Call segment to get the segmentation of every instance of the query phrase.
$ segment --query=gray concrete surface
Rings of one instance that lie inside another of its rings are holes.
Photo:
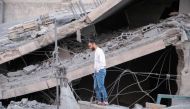
[[[188,0],[180,0],[179,13],[187,13],[185,14],[190,13],[190,1]]]
[[[74,94],[71,90],[70,86],[67,84],[66,85],[61,87],[60,102],[61,102],[60,105],[60,109],[80,109],[80,107],[73,94]]]
[[[11,27],[8,35],[6,34],[1,38],[4,39],[0,45],[2,46],[0,50],[2,52],[0,55],[0,64],[1,64],[19,57],[23,55],[27,54],[38,49],[48,45],[49,44],[54,42],[54,31],[53,33],[54,26],[49,24],[46,28],[49,30],[46,34],[44,34],[39,37],[23,37],[23,36],[27,36],[36,33],[35,30],[30,30],[25,33],[17,35],[16,36],[18,30],[13,28],[26,27],[24,26],[25,24],[27,29],[32,29],[27,26],[36,25],[30,22],[35,22],[34,18],[33,20],[28,21]],[[86,17],[82,17],[81,19],[74,21],[68,24],[62,25],[61,26],[57,28],[58,39],[60,39],[64,38],[70,34],[75,33],[76,31],[88,26],[89,24],[86,23]],[[108,3],[108,1],[106,2],[97,8],[97,10],[94,10],[88,14],[91,19],[90,21],[94,22],[93,21],[102,17],[104,17],[104,14],[108,13],[107,12],[118,4],[122,3],[122,1],[113,2],[109,1]],[[95,15],[92,13],[97,13],[97,11],[100,15],[96,17],[92,16]],[[107,10],[104,11],[100,11],[100,9],[105,9]],[[11,40],[16,38],[19,37],[19,39],[17,40]],[[106,6],[110,5],[110,8],[108,9],[106,9],[108,7]],[[59,16],[54,14],[53,14],[55,16]],[[117,9],[119,9],[118,6]],[[56,17],[55,17],[56,19],[58,18]],[[14,32],[15,30],[16,32],[16,33]],[[18,26],[21,25],[23,26]],[[27,34],[29,35],[24,35]],[[29,25],[28,23],[29,21]],[[8,36],[8,40],[7,38]]]
[[[102,106],[90,103],[91,102],[83,101],[79,101],[80,107],[80,109],[130,109],[127,107],[116,105],[114,105]]]
[[[29,0],[4,0],[5,4],[4,17],[5,22],[10,22],[14,21],[27,19],[29,18],[33,18],[43,14],[51,13],[53,12],[62,10],[63,11],[70,11],[71,5],[76,9],[78,9],[78,7],[76,3],[78,3],[78,0],[68,0],[70,1],[64,0]],[[84,7],[85,9],[91,7],[96,7],[96,2],[95,4],[94,0],[82,0],[82,2],[84,5]]]
[[[111,67],[137,58],[163,49],[167,46],[171,45],[177,45],[181,44],[185,41],[187,41],[187,36],[180,33],[183,33],[183,29],[180,29],[180,25],[184,25],[182,24],[188,25],[188,23],[183,23],[181,22],[186,21],[190,18],[187,16],[181,15],[174,17],[170,18],[156,25],[151,25],[140,28],[135,31],[126,33],[124,32],[119,36],[116,37],[99,45],[104,49],[107,59],[107,67]],[[0,85],[1,86],[0,93],[0,99],[5,99],[30,93],[54,87],[56,86],[56,82],[54,77],[52,64],[46,65],[49,63],[43,62],[35,70],[28,74],[24,72],[22,76],[14,77],[9,77],[8,80],[9,82]],[[86,50],[81,53],[76,54],[72,57],[68,59],[62,60],[62,65],[66,67],[68,71],[67,78],[71,81],[88,75],[93,73],[93,53],[88,50]],[[147,34],[144,36],[145,33],[153,34],[156,32],[151,29],[159,29],[158,34],[153,37]]]

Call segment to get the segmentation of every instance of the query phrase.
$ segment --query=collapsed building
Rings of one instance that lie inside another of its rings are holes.
[[[63,93],[66,89],[62,83],[57,81],[55,74],[57,68],[63,71],[65,67],[66,73],[61,75],[65,77],[72,83],[71,88],[75,95],[74,99],[73,93],[68,92],[72,99],[89,100],[93,91],[88,91],[91,84],[89,75],[93,73],[93,53],[84,47],[86,39],[92,35],[97,34],[97,38],[99,45],[106,52],[108,74],[107,79],[107,83],[112,83],[108,86],[110,98],[110,103],[127,106],[127,107],[112,106],[109,108],[130,108],[137,103],[145,105],[145,102],[156,102],[157,94],[165,94],[182,96],[183,100],[188,102],[189,90],[190,87],[188,83],[189,79],[189,55],[190,19],[188,1],[180,1],[176,0],[170,1],[166,1],[160,0],[156,1],[144,0],[143,2],[138,0],[134,1],[128,0],[109,0],[100,2],[98,7],[89,6],[86,8],[81,4],[77,6],[78,12],[71,7],[69,12],[59,12],[51,13],[27,20],[19,21],[15,23],[5,23],[0,26],[1,32],[0,65],[1,63],[0,86],[0,98],[2,102],[10,104],[7,108],[13,109],[16,105],[25,108],[30,105],[24,105],[28,103],[32,106],[37,104],[35,101],[29,102],[25,99],[17,103],[9,101],[18,96],[18,99],[33,96],[33,99],[37,99],[41,95],[37,93],[42,91],[42,96],[49,100],[48,103],[55,104],[55,87],[60,84],[65,90],[61,89],[61,103],[63,107],[67,108],[67,101],[63,102],[67,96]],[[55,65],[55,60],[54,43],[56,34],[58,39],[59,63]],[[89,102],[79,101],[80,108],[102,108],[95,105],[89,105]],[[178,104],[180,101],[172,99],[172,104],[168,103],[169,101],[162,101],[164,105]],[[36,108],[43,108],[44,104],[38,104]],[[0,1],[1,6],[7,2]],[[164,7],[156,7],[160,3]],[[51,105],[46,108],[56,108]],[[71,103],[78,105],[75,100]],[[155,10],[149,10],[154,6]],[[172,9],[168,12],[168,7]],[[124,93],[126,90],[131,92]],[[174,16],[168,18],[169,15]],[[147,17],[148,14],[151,18]],[[35,93],[37,97],[34,97]]]

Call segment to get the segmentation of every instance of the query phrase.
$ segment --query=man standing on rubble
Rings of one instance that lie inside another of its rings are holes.
[[[94,39],[90,39],[88,43],[88,47],[93,51],[95,52],[94,63],[94,73],[93,77],[94,81],[94,88],[96,95],[97,104],[100,105],[108,105],[108,98],[105,86],[104,85],[105,78],[106,74],[106,68],[105,70],[106,64],[105,55],[103,50],[97,46]]]

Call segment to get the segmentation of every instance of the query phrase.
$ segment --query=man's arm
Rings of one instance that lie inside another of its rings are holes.
[[[105,67],[106,65],[105,55],[103,50],[102,49],[99,55],[99,60],[101,67]]]

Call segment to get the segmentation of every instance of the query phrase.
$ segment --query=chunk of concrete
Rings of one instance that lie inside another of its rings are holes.
[[[80,107],[75,98],[68,84],[67,84],[66,88],[65,86],[61,87],[61,104],[60,108],[63,109],[80,109]]]
[[[7,82],[8,82],[8,78],[2,74],[0,74],[0,84]]]
[[[22,102],[20,103],[27,104],[28,100],[28,98],[24,98],[20,101]]]
[[[24,68],[23,67],[23,71],[27,74],[31,73],[32,72],[37,69],[38,65],[32,65],[28,66]]]
[[[23,75],[23,71],[19,70],[15,72],[11,72],[7,73],[7,76],[10,77],[15,77]]]
[[[166,105],[156,104],[152,103],[148,103],[147,101],[146,106],[146,108],[151,109],[161,109],[166,108]]]
[[[135,104],[134,108],[132,109],[144,109],[142,105],[138,104]]]
[[[144,33],[144,37],[148,37],[146,38],[150,37],[154,37],[158,35],[159,33],[158,29],[156,28],[151,30],[150,30]]]
[[[0,109],[5,109],[2,104],[0,101]]]

